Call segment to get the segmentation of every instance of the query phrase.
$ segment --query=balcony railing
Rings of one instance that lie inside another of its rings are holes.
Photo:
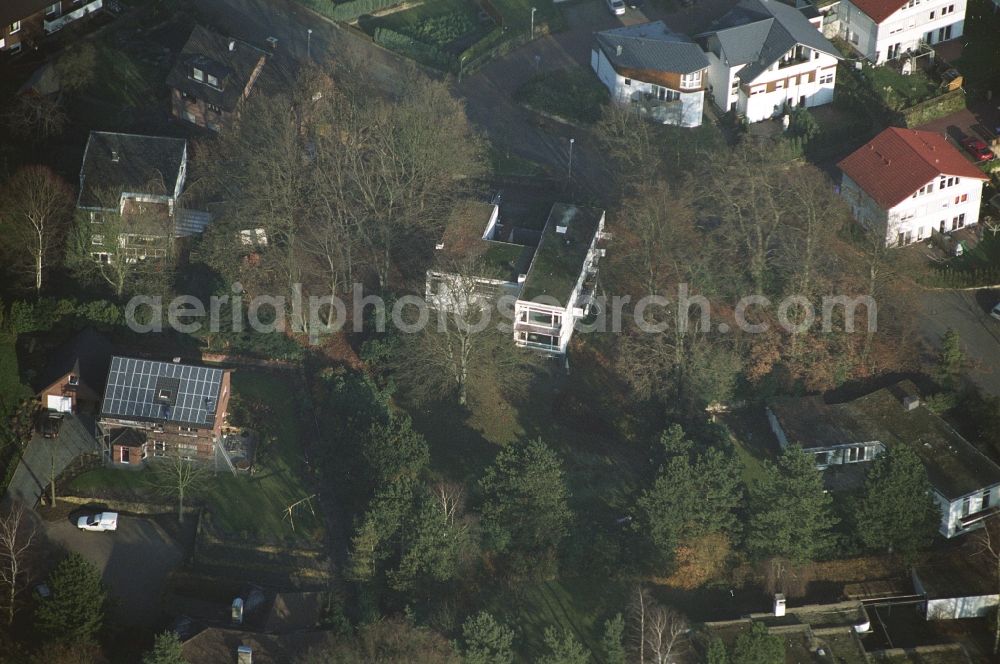
[[[43,22],[44,31],[48,34],[55,32],[63,28],[67,24],[99,10],[103,7],[103,0],[92,0],[92,1],[70,12],[51,19],[46,18]]]
[[[810,62],[811,58],[811,52],[807,52],[788,58],[779,60],[779,69],[781,69]]]

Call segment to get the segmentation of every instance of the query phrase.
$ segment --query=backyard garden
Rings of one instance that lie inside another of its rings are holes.
[[[233,400],[244,404],[272,424],[257,453],[254,473],[235,475],[225,472],[210,477],[196,498],[203,502],[215,529],[226,536],[260,542],[287,542],[315,540],[322,535],[322,522],[308,506],[294,512],[294,528],[286,513],[287,506],[313,494],[300,470],[304,464],[304,451],[300,442],[308,436],[302,427],[310,420],[302,415],[301,387],[293,378],[282,375],[239,370],[233,373]],[[96,498],[162,502],[164,498],[158,494],[150,481],[149,470],[127,471],[110,468],[102,468],[86,472],[73,479],[64,490],[74,494]]]

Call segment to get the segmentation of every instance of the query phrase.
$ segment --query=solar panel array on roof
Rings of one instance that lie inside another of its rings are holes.
[[[222,369],[120,357],[112,357],[101,411],[103,416],[138,421],[163,421],[194,426],[213,426],[224,373]]]

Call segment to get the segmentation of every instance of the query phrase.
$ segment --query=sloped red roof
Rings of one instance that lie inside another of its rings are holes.
[[[837,166],[853,180],[884,209],[889,209],[901,202],[939,175],[945,175],[987,180],[986,176],[940,134],[930,132],[890,127],[881,132],[876,137],[840,162]]]
[[[877,23],[881,23],[895,12],[907,4],[908,0],[851,0],[852,3]]]

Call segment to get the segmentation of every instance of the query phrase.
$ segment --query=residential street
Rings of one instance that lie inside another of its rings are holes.
[[[1000,301],[1000,290],[955,291],[951,290],[923,291],[921,298],[923,311],[919,318],[921,335],[932,349],[939,348],[942,335],[950,328],[956,330],[960,336],[963,348],[972,365],[967,371],[969,376],[981,389],[994,395],[1000,396],[1000,322],[988,315],[989,308]]]
[[[135,517],[120,516],[117,532],[88,532],[79,530],[68,518],[45,524],[45,533],[50,540],[78,553],[97,566],[118,603],[115,608],[116,618],[121,624],[138,625],[154,625],[159,615],[159,602],[167,574],[181,562],[182,554],[174,540],[154,521]],[[83,512],[73,512],[73,517]]]

